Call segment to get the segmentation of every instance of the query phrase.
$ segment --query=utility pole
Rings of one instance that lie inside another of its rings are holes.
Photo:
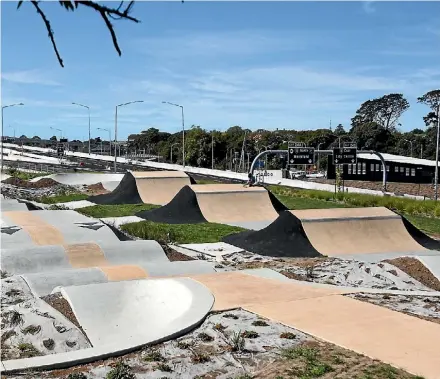
[[[181,108],[181,112],[182,128],[182,164],[184,168],[185,166],[185,132],[184,113],[184,107],[181,105],[165,101],[162,101],[163,104],[166,104],[174,106],[179,107]]]
[[[88,152],[89,156],[91,153],[91,128],[90,111],[90,107],[79,103],[72,102],[72,105],[75,105],[83,107],[87,109],[88,109],[88,131],[89,131]]]
[[[214,131],[212,131],[212,137],[211,146],[212,158],[211,156],[212,162],[212,171],[214,168]]]
[[[435,176],[435,199],[437,202],[438,198],[438,179],[439,153],[440,130],[440,104],[439,102],[437,109],[437,129],[436,150],[436,155]]]

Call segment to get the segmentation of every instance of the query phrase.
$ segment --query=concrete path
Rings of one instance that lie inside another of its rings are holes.
[[[213,296],[206,287],[190,279],[184,278],[174,279],[144,280],[106,283],[62,288],[61,293],[68,301],[79,322],[92,343],[93,347],[76,351],[32,358],[3,361],[2,373],[6,371],[25,370],[33,368],[48,369],[63,368],[99,360],[113,355],[126,353],[145,345],[157,343],[163,340],[174,338],[186,333],[201,323],[211,309],[214,301]]]
[[[17,231],[12,234],[2,234],[2,248],[9,248],[27,245],[36,245],[40,246],[49,245],[60,245],[93,241],[115,242],[120,241],[108,226],[97,220],[82,215],[72,210],[62,211],[39,210],[30,212],[26,211],[6,212],[2,212],[1,217],[3,222],[2,227],[14,227]]]
[[[240,272],[193,276],[191,277],[207,286],[215,296],[214,310],[223,310],[240,307],[273,320],[298,329],[324,340],[401,368],[414,374],[423,376],[427,379],[439,379],[440,355],[438,351],[438,342],[440,338],[440,325],[413,317],[371,304],[341,296],[343,291],[336,289],[313,288],[294,283],[283,283],[275,280],[253,277]]]
[[[110,243],[91,243],[50,246],[34,246],[9,249],[2,249],[1,260],[1,268],[11,274],[18,274],[44,272],[78,268],[132,264],[170,263],[159,243],[155,241],[140,240],[138,241],[119,241]]]
[[[415,256],[415,259],[416,258],[422,262],[424,266],[428,268],[435,277],[439,280],[440,280],[440,253],[436,254],[438,255],[433,255],[427,256],[429,255],[421,256]]]

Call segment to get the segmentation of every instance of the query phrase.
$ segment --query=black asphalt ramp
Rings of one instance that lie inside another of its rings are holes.
[[[305,233],[300,220],[290,212],[284,210],[274,222],[262,230],[256,231],[246,231],[239,233],[229,235],[223,238],[223,242],[236,246],[250,252],[264,256],[279,257],[291,257],[295,258],[308,257],[318,257],[322,256],[312,245],[309,241]]]
[[[427,249],[434,250],[440,250],[440,241],[438,241],[430,237],[424,233],[415,226],[408,220],[403,216],[401,214],[402,220],[408,232],[416,242]]]
[[[156,209],[147,211],[143,211],[136,213],[136,216],[154,222],[170,224],[194,224],[207,222],[202,213],[199,206],[196,195],[192,189],[188,186],[186,186],[181,189],[171,201],[166,205]]]
[[[119,184],[111,193],[105,194],[100,195],[90,196],[87,200],[96,204],[104,205],[133,204],[139,204],[143,202],[138,192],[135,177],[130,173],[126,173],[123,178]]]

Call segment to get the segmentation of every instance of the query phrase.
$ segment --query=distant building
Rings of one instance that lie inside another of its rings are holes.
[[[387,182],[425,183],[434,183],[435,165],[435,161],[431,160],[407,157],[384,153],[381,153],[386,163],[387,178]],[[383,168],[380,160],[375,154],[366,154],[362,153],[358,155],[357,164],[343,165],[343,174],[342,176],[344,180],[371,181],[382,181],[383,177]],[[327,179],[335,179],[335,167],[332,155],[328,155]]]

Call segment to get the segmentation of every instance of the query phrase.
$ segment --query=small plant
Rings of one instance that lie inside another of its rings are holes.
[[[239,317],[233,314],[229,313],[224,315],[221,317],[233,319],[235,320],[239,319]]]
[[[29,325],[29,326],[23,329],[22,332],[24,334],[30,334],[34,335],[40,332],[41,330],[41,326],[39,325]]]
[[[314,267],[313,266],[309,266],[307,267],[306,268],[306,278],[309,280],[311,280],[315,278],[314,269]]]
[[[87,379],[87,377],[84,373],[80,372],[75,372],[77,373],[70,373],[67,377],[66,379]]]
[[[295,339],[296,337],[296,335],[294,333],[290,332],[284,332],[280,334],[280,338],[287,339]]]
[[[43,344],[45,348],[49,350],[53,350],[55,346],[55,341],[53,339],[49,338],[44,340],[43,339]]]
[[[24,323],[22,322],[24,322],[22,314],[15,310],[13,310],[9,312],[9,324],[13,327],[17,326]]]
[[[6,273],[8,272],[4,270],[0,270],[0,275],[1,279],[4,279],[10,276],[10,274]]]
[[[190,348],[191,344],[190,342],[186,341],[178,341],[177,343],[177,347],[180,349],[185,350]]]
[[[199,332],[198,337],[199,339],[204,342],[212,342],[214,339],[214,337],[213,337],[208,334],[204,332],[200,333]]]
[[[218,323],[214,325],[213,328],[214,329],[221,332],[225,330],[226,328],[225,326],[220,323]]]
[[[207,258],[204,254],[200,253],[198,254],[197,254],[196,258],[199,260],[207,260]]]
[[[144,361],[151,362],[162,362],[166,360],[158,350],[154,350],[147,353],[143,358]]]
[[[21,343],[17,345],[20,352],[20,358],[29,358],[39,356],[42,354],[36,348],[33,344],[29,343]]]
[[[245,338],[254,339],[259,337],[259,334],[255,331],[249,331],[247,330],[242,333],[242,337]]]
[[[245,344],[245,340],[241,333],[241,331],[237,332],[234,332],[232,336],[229,340],[228,343],[230,346],[232,351],[236,352],[240,352],[244,350]]]
[[[252,323],[253,326],[257,326],[264,327],[269,326],[269,324],[263,320],[257,320]]]
[[[191,361],[194,363],[205,363],[210,361],[210,356],[202,352],[198,352],[194,351],[192,352]]]
[[[243,375],[238,376],[234,379],[253,379],[254,377],[248,374],[245,374]]]
[[[157,370],[165,372],[170,372],[174,371],[172,369],[168,364],[161,362],[162,363],[157,364],[155,368]]]
[[[306,366],[303,368],[297,368],[290,370],[293,374],[299,377],[306,378],[313,378],[322,376],[335,370],[329,365],[325,362],[321,362],[319,359],[319,353],[317,349],[303,346],[293,348],[284,350],[282,353],[283,356],[288,359],[297,359],[299,358],[304,361]]]
[[[16,296],[21,294],[23,293],[19,290],[15,289],[12,289],[10,290],[5,293],[7,297]]]
[[[135,375],[132,371],[131,367],[122,361],[118,361],[112,369],[107,373],[106,378],[107,379],[135,379]]]

